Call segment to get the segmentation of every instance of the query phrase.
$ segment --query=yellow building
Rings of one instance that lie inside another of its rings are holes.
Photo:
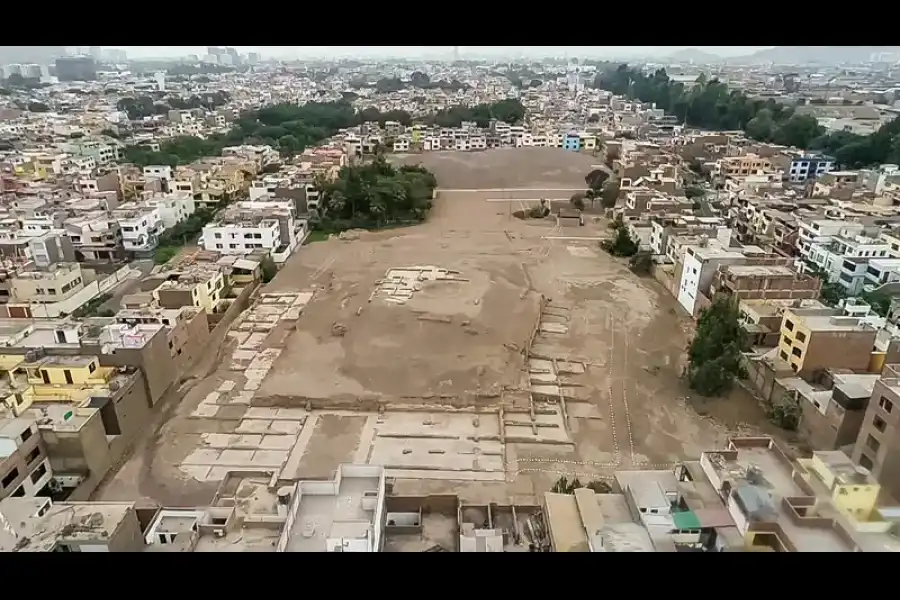
[[[20,415],[35,402],[71,402],[78,403],[86,400],[98,390],[108,390],[108,383],[115,373],[115,368],[100,366],[98,358],[91,356],[51,356],[29,361],[24,356],[8,355],[0,355],[0,368],[3,372],[2,403],[16,415]]]
[[[792,369],[799,374],[808,374],[822,369],[833,368],[844,368],[856,371],[866,371],[869,367],[877,331],[857,318],[844,316],[837,310],[812,308],[806,309],[797,308],[784,311],[781,327],[778,351],[781,359],[789,364]]]
[[[837,451],[826,452],[814,452],[812,459],[801,459],[797,461],[810,472],[816,475],[826,489],[830,491],[830,499],[834,506],[848,517],[856,521],[867,522],[875,512],[881,488],[867,469],[857,468],[844,453]]]
[[[168,279],[153,291],[153,295],[161,307],[168,308],[194,307],[203,309],[212,314],[225,293],[225,279],[221,269],[202,266],[197,266],[189,270],[174,272],[167,274]]]

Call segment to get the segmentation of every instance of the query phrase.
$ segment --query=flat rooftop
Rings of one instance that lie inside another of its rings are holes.
[[[364,539],[373,532],[375,511],[364,508],[363,497],[379,490],[380,477],[357,477],[343,473],[338,476],[335,481],[302,481],[298,483],[295,494],[301,494],[292,529],[288,533],[286,552],[329,552],[327,541],[335,538],[352,539]]]
[[[51,552],[56,544],[71,542],[82,543],[94,541],[105,545],[130,511],[134,510],[134,503],[104,503],[100,502],[52,504],[49,498],[6,498],[0,502],[0,512],[5,518],[10,528],[0,528],[0,552]],[[46,508],[46,512],[41,517],[37,514]]]
[[[751,524],[756,523],[778,523],[798,552],[848,552],[852,550],[843,538],[830,527],[802,527],[793,522],[782,502],[784,498],[808,497],[807,493],[793,481],[793,469],[787,459],[776,455],[777,449],[761,447],[737,447],[735,460],[729,460],[725,455],[730,453],[711,452],[706,454],[721,482],[729,481],[741,511]],[[824,505],[818,514],[823,517],[835,517],[837,512]]]

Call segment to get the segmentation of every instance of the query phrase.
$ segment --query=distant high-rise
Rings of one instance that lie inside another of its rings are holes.
[[[66,56],[66,47],[62,46],[58,47],[54,46],[0,46],[0,64],[53,64],[56,58]]]
[[[96,80],[96,61],[91,57],[85,56],[79,57],[69,57],[59,58],[55,60],[56,74],[60,81],[92,81]]]
[[[252,64],[256,64],[260,62],[261,58],[259,53],[252,52],[247,54],[249,64],[254,65]]]
[[[453,58],[454,62],[459,60],[459,48],[460,47],[456,46],[453,49]]]
[[[98,47],[92,46],[88,48],[88,54],[96,60],[101,60],[103,52],[103,47]]]

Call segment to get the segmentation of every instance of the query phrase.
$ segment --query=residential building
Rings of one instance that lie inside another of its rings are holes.
[[[567,151],[572,151],[577,152],[581,150],[581,144],[582,140],[579,134],[575,132],[571,132],[566,134],[563,140],[563,149]]]
[[[793,552],[887,552],[900,550],[900,544],[890,532],[896,523],[893,510],[879,505],[881,488],[869,472],[854,466],[846,455],[839,451],[817,451],[811,458],[791,461],[771,438],[734,438],[729,441],[727,450],[703,452],[699,462],[702,473],[718,494],[744,541],[746,551]],[[683,472],[696,481],[697,472]]]
[[[793,371],[803,377],[810,377],[822,370],[842,368],[860,372],[867,372],[876,338],[877,330],[859,318],[842,316],[841,311],[831,310],[793,308],[785,310],[780,331],[779,357],[790,365]]]
[[[286,498],[287,512],[283,529],[276,547],[277,552],[381,552],[386,522],[385,499],[385,475],[383,467],[375,465],[361,465],[343,464],[338,467],[334,479],[300,481],[295,484]]]
[[[825,243],[814,243],[809,246],[809,252],[806,258],[807,262],[816,266],[827,274],[830,282],[839,284],[846,289],[849,295],[855,295],[861,291],[866,282],[868,266],[872,258],[888,256],[889,247],[880,240],[862,235],[849,236],[842,232]]]
[[[11,301],[19,303],[53,303],[68,300],[85,288],[84,275],[79,263],[56,263],[43,268],[35,267],[31,269],[19,271],[11,280]]]
[[[702,239],[698,244],[686,247],[684,253],[678,288],[677,299],[680,305],[692,316],[696,315],[705,304],[700,300],[701,296],[706,296],[709,292],[710,288],[719,266],[727,264],[739,264],[745,262],[746,258],[743,253],[724,248],[719,243],[712,243],[708,240]]]
[[[745,264],[728,264],[719,266],[710,288],[713,295],[720,291],[728,293],[741,300],[766,299],[815,299],[819,297],[821,282],[818,278],[802,274],[789,267],[790,259],[749,259]]]
[[[64,224],[65,230],[73,248],[77,261],[110,261],[123,259],[123,247],[122,232],[118,221],[110,217],[106,211],[91,211],[67,219]]]
[[[819,176],[832,171],[836,170],[836,164],[833,158],[825,156],[808,155],[792,159],[789,172],[789,181],[801,183],[811,179],[815,179]]]
[[[750,153],[742,156],[724,157],[720,159],[716,162],[715,173],[722,177],[735,178],[741,178],[766,173],[773,170],[771,159]]]
[[[194,198],[192,194],[185,192],[164,194],[145,193],[143,203],[146,207],[154,208],[158,211],[159,219],[163,230],[171,229],[189,218],[195,213],[196,209]]]
[[[123,251],[144,255],[151,253],[155,250],[158,244],[158,236],[163,232],[164,228],[158,207],[143,205],[133,202],[123,204],[111,212],[119,225],[122,235]]]
[[[49,497],[34,498],[10,498],[0,501],[0,514],[8,527],[0,527],[0,550],[7,552],[137,552],[144,547],[140,524],[134,503],[78,502],[64,502],[54,503]]]
[[[222,270],[215,266],[195,265],[191,268],[186,270],[170,271],[164,273],[166,280],[153,290],[152,295],[161,308],[177,309],[183,307],[194,307],[202,309],[211,314],[222,300],[225,292],[225,282]]]
[[[30,418],[14,417],[12,418],[0,418],[0,499],[11,497],[32,497],[46,494],[45,489],[52,479],[52,470],[35,421]],[[10,387],[2,392],[8,395]]]
[[[874,385],[872,393],[852,455],[853,462],[871,471],[874,476],[894,498],[900,497],[900,365],[892,364],[884,367],[881,378]]]

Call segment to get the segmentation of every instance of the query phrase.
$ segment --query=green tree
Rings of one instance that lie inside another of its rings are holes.
[[[274,278],[278,271],[277,266],[272,257],[267,255],[260,264],[261,270],[261,278],[263,283],[269,283]]]
[[[620,191],[620,187],[618,183],[614,182],[608,182],[603,187],[601,193],[601,207],[606,208],[611,208],[615,207]]]
[[[585,194],[580,192],[579,192],[572,195],[570,199],[570,205],[574,208],[581,211],[585,210]]]
[[[842,165],[853,168],[885,163],[900,164],[900,119],[895,119],[883,125],[871,135],[863,136],[843,131],[827,134],[813,116],[795,114],[794,108],[780,103],[774,99],[752,98],[737,90],[729,90],[727,86],[716,79],[699,78],[692,86],[671,80],[663,68],[650,74],[623,64],[600,71],[593,82],[595,87],[655,104],[690,126],[718,130],[743,130],[747,136],[755,140],[795,146],[820,151],[832,155]]]
[[[692,389],[705,396],[718,395],[728,390],[735,378],[744,375],[741,360],[746,343],[744,332],[739,322],[739,312],[732,297],[723,294],[715,297],[710,306],[703,310],[698,321],[695,335],[688,348],[689,364],[687,371],[688,381]]]
[[[611,240],[603,240],[600,245],[603,249],[612,255],[618,257],[631,257],[637,254],[639,249],[638,243],[631,237],[628,227],[619,217],[611,224],[616,236]]]
[[[50,109],[48,105],[44,103],[35,101],[28,103],[27,107],[28,111],[41,113],[44,112],[49,112]]]

